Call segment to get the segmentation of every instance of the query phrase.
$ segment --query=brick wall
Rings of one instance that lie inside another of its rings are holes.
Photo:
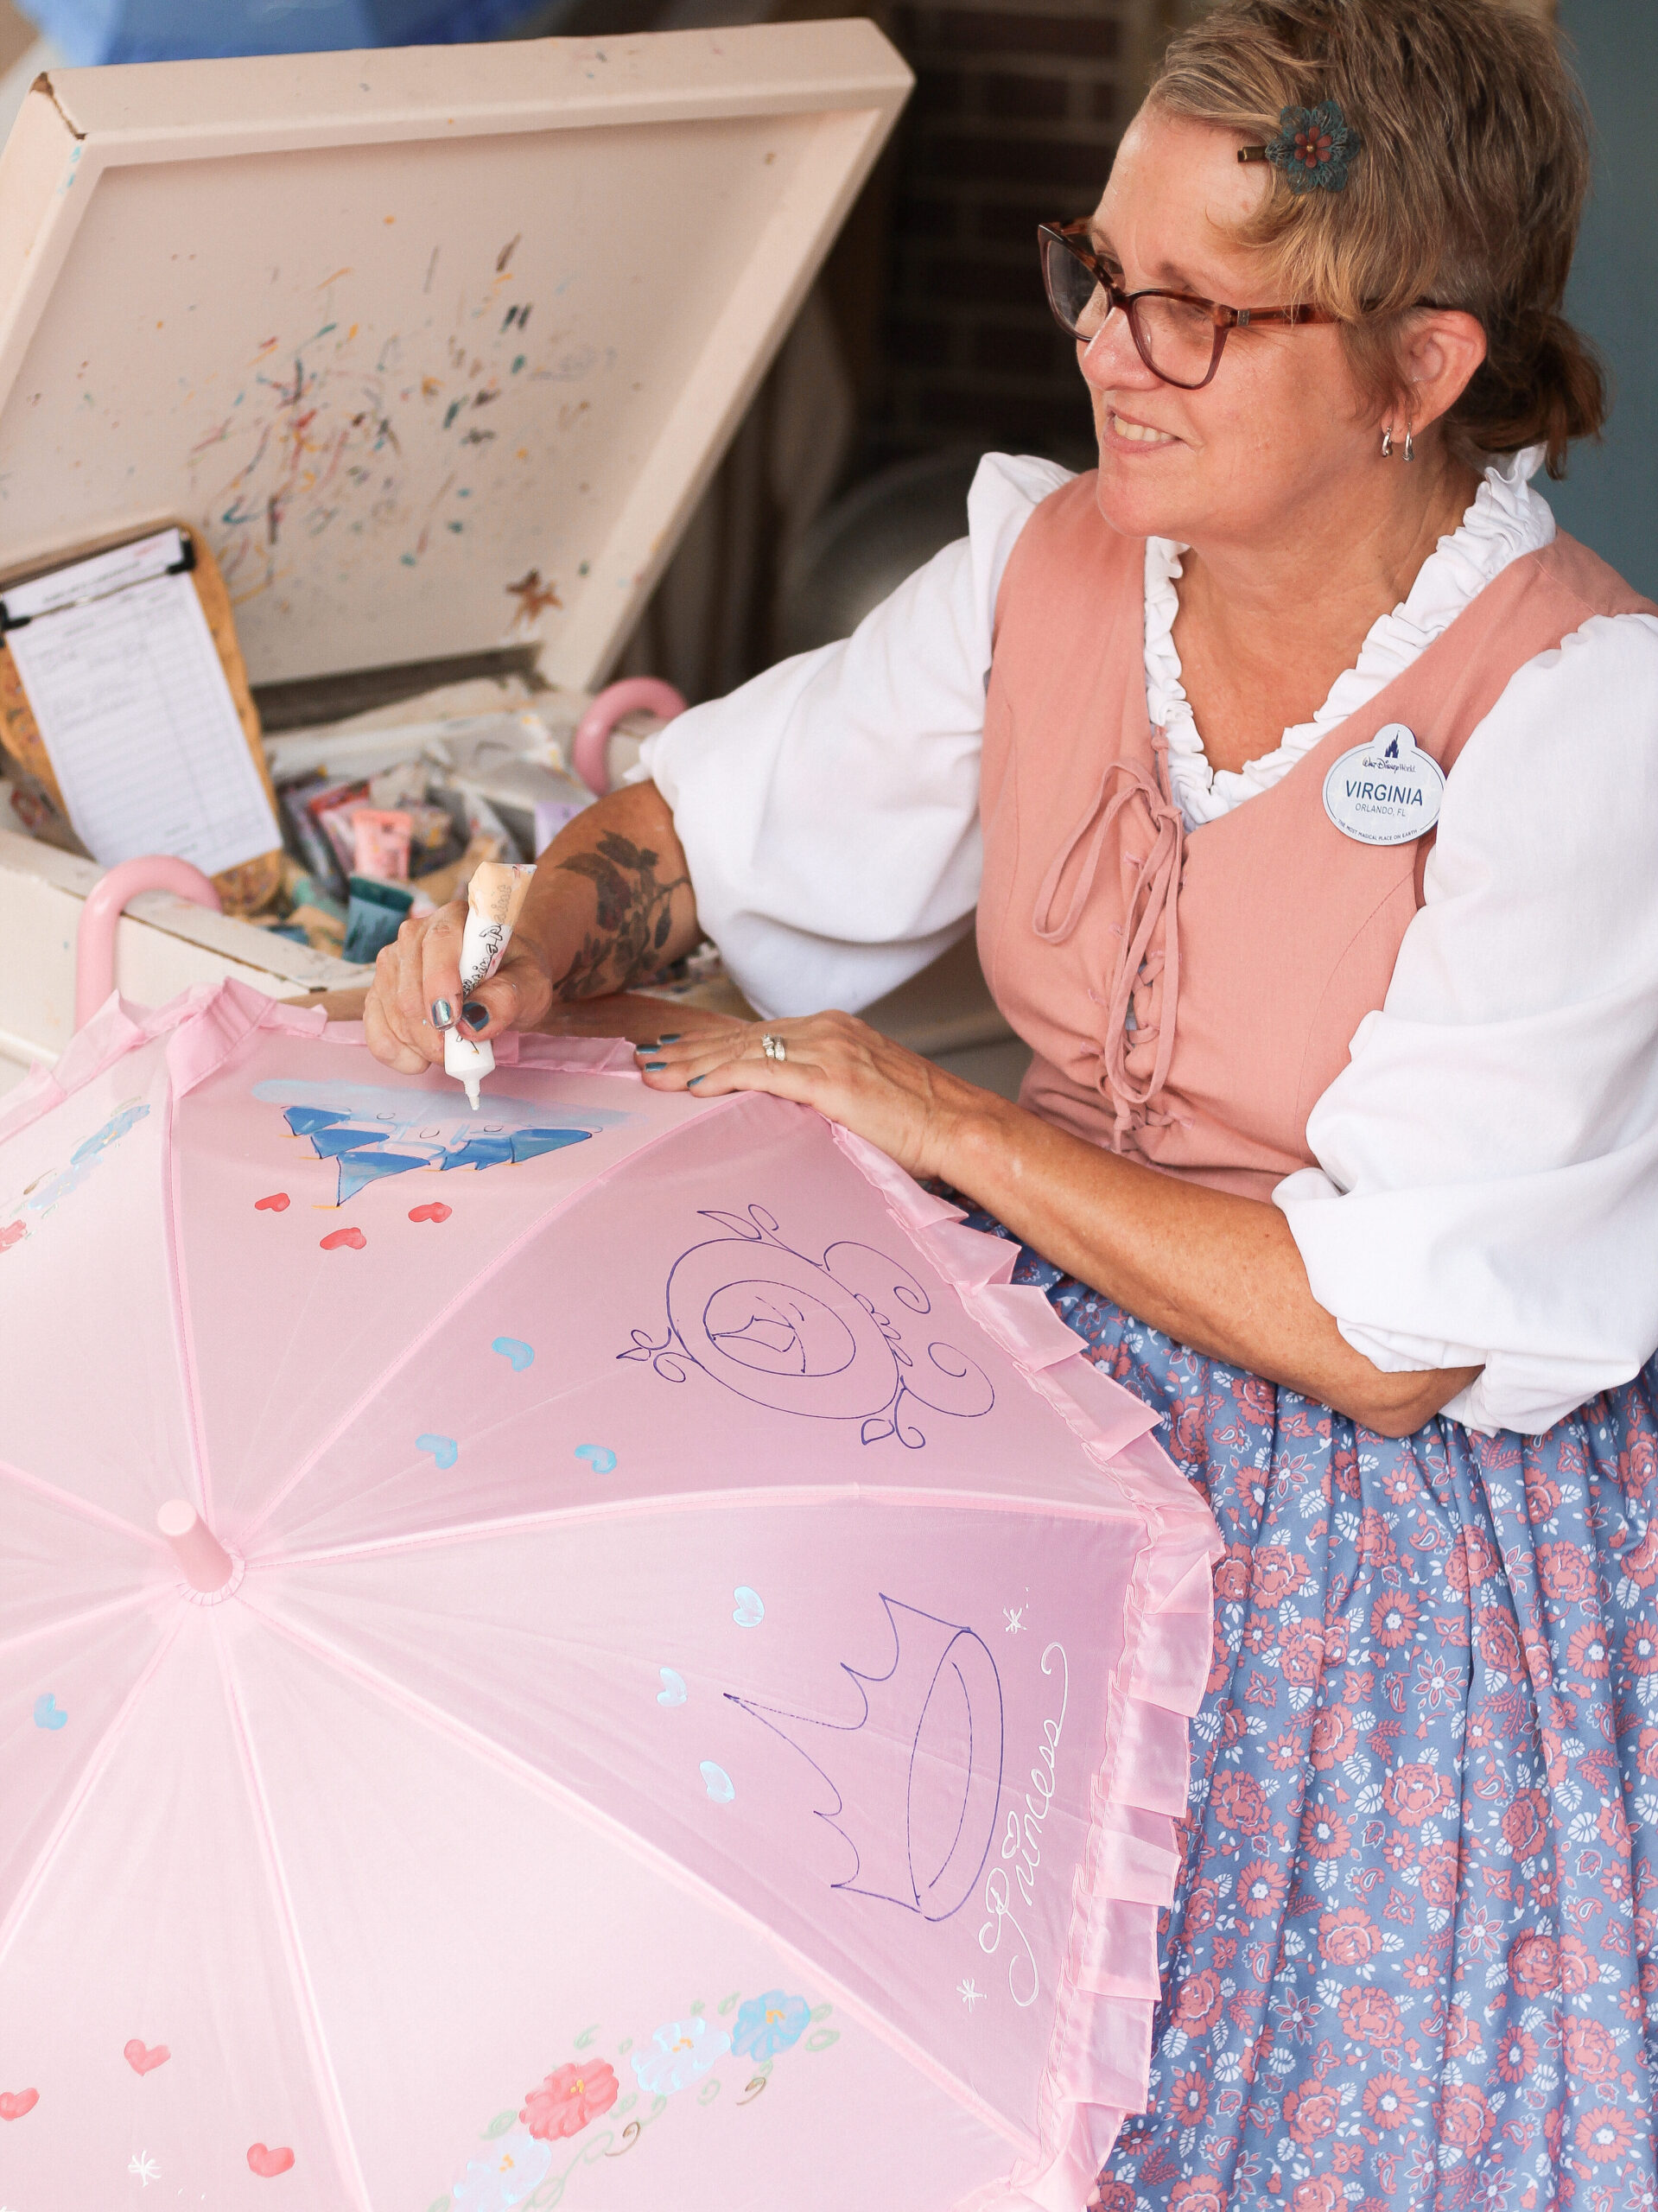
[[[908,0],[893,11],[893,34],[918,79],[899,149],[892,232],[886,385],[874,443],[889,454],[963,442],[1060,451],[1092,440],[1072,345],[1054,327],[1042,294],[1033,241],[1036,222],[1085,213],[1096,202],[1145,74],[1147,0]]]

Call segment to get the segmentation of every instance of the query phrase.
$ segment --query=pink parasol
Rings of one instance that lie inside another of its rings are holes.
[[[624,1047],[509,1039],[477,1116],[454,1084],[390,1077],[346,1029],[224,984],[149,1016],[112,1004],[0,1114],[0,1315],[10,1378],[0,1477],[6,1541],[0,1566],[0,2197],[13,2212],[87,2212],[121,2202],[334,2212],[1014,2207],[1082,2208],[1122,2114],[1143,2102],[1155,1985],[1155,1916],[1172,1891],[1188,1738],[1208,1663],[1212,1523],[1150,1435],[1147,1410],[1091,1367],[1039,1294],[1008,1285],[1013,1251],[811,1113],[758,1096],[701,1103],[647,1092]]]

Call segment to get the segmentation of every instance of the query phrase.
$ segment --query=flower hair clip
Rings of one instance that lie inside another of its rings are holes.
[[[1282,171],[1292,191],[1299,194],[1310,190],[1342,191],[1347,184],[1350,162],[1362,149],[1362,140],[1346,122],[1338,103],[1327,99],[1312,107],[1286,106],[1280,112],[1279,133],[1263,145],[1241,147],[1236,158],[1242,162],[1264,161]]]

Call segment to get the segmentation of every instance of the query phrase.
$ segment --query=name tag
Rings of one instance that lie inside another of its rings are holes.
[[[1418,747],[1413,733],[1402,723],[1383,727],[1369,743],[1343,753],[1327,773],[1323,790],[1324,808],[1331,822],[1344,835],[1369,846],[1393,846],[1412,842],[1434,826],[1440,810],[1445,779],[1437,763]]]

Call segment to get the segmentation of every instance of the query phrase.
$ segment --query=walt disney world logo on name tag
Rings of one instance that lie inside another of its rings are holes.
[[[1347,836],[1372,846],[1393,846],[1413,841],[1434,826],[1440,810],[1445,779],[1436,761],[1418,748],[1413,734],[1401,722],[1381,728],[1371,741],[1341,755],[1327,773],[1323,790],[1324,807],[1333,824]]]

